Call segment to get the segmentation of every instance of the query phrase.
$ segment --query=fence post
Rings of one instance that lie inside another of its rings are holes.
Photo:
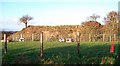
[[[18,41],[17,34],[16,36],[16,41]]]
[[[89,42],[91,42],[91,34],[89,34]]]
[[[32,34],[32,41],[34,41],[34,34]]]
[[[112,40],[112,35],[110,35],[110,43]]]
[[[23,34],[22,33],[20,38],[23,38]]]
[[[41,32],[40,35],[40,57],[44,56],[43,55],[43,32]]]
[[[105,40],[105,34],[103,34],[103,43]]]
[[[116,41],[116,34],[114,34],[114,41]]]
[[[5,33],[4,35],[4,52],[6,55],[7,51],[7,37]]]
[[[14,41],[14,35],[12,35],[12,41]]]
[[[80,34],[81,33],[77,32],[77,52],[79,55],[80,51]]]

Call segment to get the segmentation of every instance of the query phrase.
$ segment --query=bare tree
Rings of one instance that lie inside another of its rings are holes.
[[[114,11],[109,12],[107,15],[108,16],[104,18],[105,26],[106,26],[105,31],[106,33],[110,35],[110,38],[112,38],[114,34],[117,34],[118,32],[117,33],[118,29],[118,13]],[[110,39],[110,41],[111,41],[111,40]]]
[[[25,15],[26,16],[22,16],[20,19],[20,23],[21,22],[25,24],[25,27],[27,27],[28,20],[29,21],[33,19],[31,16]]]
[[[90,15],[87,19],[90,21],[96,21],[98,17],[99,19],[100,17],[101,16],[94,14],[93,13],[91,17]]]

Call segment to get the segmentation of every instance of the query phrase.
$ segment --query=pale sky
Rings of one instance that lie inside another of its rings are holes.
[[[33,21],[32,19],[28,24],[29,25],[79,25],[82,23],[80,22],[86,21],[87,17],[88,17],[95,13],[95,14],[100,15],[100,18],[96,20],[99,22],[102,24],[103,24],[103,18],[106,17],[106,13],[107,14],[111,11],[118,11],[118,4],[119,0],[89,0],[91,1],[86,0],[80,1],[82,0],[19,0],[21,1],[15,0],[1,0],[0,3],[0,29],[7,30],[18,30],[18,31],[25,27],[24,24],[19,22],[19,18],[27,14],[33,17]]]

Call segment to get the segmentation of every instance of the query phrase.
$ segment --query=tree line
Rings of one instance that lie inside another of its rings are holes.
[[[82,22],[82,25],[83,29],[82,33],[87,33],[92,36],[96,34],[106,34],[110,36],[111,40],[115,38],[113,38],[114,35],[119,36],[120,34],[119,30],[120,31],[119,27],[120,29],[119,24],[120,26],[119,17],[119,13],[115,11],[113,11],[109,12],[106,16],[105,18],[104,16],[103,22],[106,24],[102,25],[98,22],[96,21],[98,17],[99,18],[101,17],[98,15],[93,14],[93,15],[89,17],[89,21]]]
[[[97,19],[101,17],[100,16],[95,14],[90,15],[92,16],[87,17],[88,20],[81,23],[82,28],[80,33],[83,34],[89,34],[90,36],[94,36],[100,34],[106,34],[110,36],[111,38],[111,40],[114,34],[118,36],[120,35],[119,31],[120,31],[119,27],[120,29],[119,24],[120,26],[119,17],[120,17],[118,12],[114,11],[109,12],[106,16],[105,18],[104,16],[103,22],[106,24],[102,25],[101,26],[100,22],[97,22]],[[23,15],[20,19],[20,23],[21,22],[25,24],[25,26],[26,28],[28,24],[27,24],[31,19],[32,21],[33,17],[26,15],[24,17]]]

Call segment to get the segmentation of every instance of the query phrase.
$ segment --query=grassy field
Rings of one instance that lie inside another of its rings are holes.
[[[111,43],[109,42],[84,42],[80,43],[80,53],[78,56],[77,51],[77,44],[75,43],[68,43],[62,42],[64,43],[56,42],[44,42],[44,55],[41,59],[40,56],[40,45],[39,41],[32,41],[34,42],[30,41],[32,42],[14,42],[8,43],[8,50],[7,54],[3,54],[2,59],[2,63],[5,64],[114,64],[118,63],[118,56],[117,58],[118,54],[118,44],[116,41],[115,46],[115,50],[114,54],[111,54],[110,51]],[[3,45],[2,46],[3,48]]]

